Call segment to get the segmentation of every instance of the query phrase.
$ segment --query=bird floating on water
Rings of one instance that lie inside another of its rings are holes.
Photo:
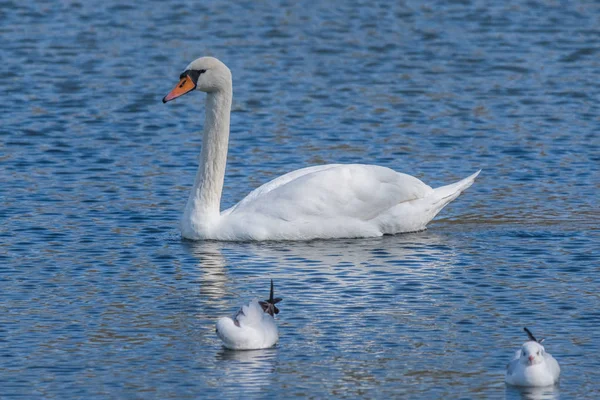
[[[508,384],[517,386],[536,387],[550,386],[558,383],[560,372],[560,368],[558,363],[551,354],[547,353],[542,343],[544,339],[538,340],[534,337],[530,330],[525,327],[524,329],[530,339],[522,345],[521,349],[516,351],[512,361],[508,363],[507,367],[505,380]]]
[[[275,304],[283,300],[280,298],[274,298],[274,291],[273,280],[271,280],[270,293],[269,299],[262,301],[253,300],[247,305],[243,305],[233,318],[225,317],[219,319],[216,325],[216,333],[223,342],[225,347],[234,350],[244,350],[263,349],[273,346],[278,340],[278,329],[273,317],[280,312]]]
[[[195,240],[209,239],[235,241],[260,240],[300,240],[340,238],[376,237],[381,235],[421,231],[449,203],[472,184],[480,171],[455,183],[433,189],[415,177],[382,166],[358,164],[331,164],[307,167],[287,173],[255,189],[233,207],[221,212],[220,207],[227,158],[232,98],[232,77],[229,68],[215,57],[201,57],[190,63],[181,74],[178,85],[162,99],[165,103],[195,90],[206,92],[205,122],[199,168],[181,220],[182,237]]]

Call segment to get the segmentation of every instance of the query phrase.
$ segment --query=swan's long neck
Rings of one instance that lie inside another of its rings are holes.
[[[202,147],[199,166],[192,191],[188,200],[184,214],[184,226],[188,222],[195,226],[195,230],[209,229],[207,225],[220,216],[220,203],[226,166],[230,125],[230,117],[232,97],[231,83],[229,86],[219,91],[208,93],[206,99],[206,113]]]

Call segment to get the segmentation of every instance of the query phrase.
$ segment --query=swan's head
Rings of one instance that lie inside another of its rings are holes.
[[[520,362],[525,365],[535,365],[543,362],[544,357],[545,349],[542,345],[537,342],[533,341],[529,341],[522,345],[521,349]]]
[[[179,83],[168,95],[163,98],[163,104],[194,90],[199,90],[208,93],[231,89],[231,73],[227,66],[217,59],[212,57],[201,57],[190,63],[181,74]]]

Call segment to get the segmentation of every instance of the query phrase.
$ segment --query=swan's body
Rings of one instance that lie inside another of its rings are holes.
[[[273,296],[273,282],[271,279],[270,299],[263,301],[252,300],[248,305],[244,305],[233,318],[224,317],[219,319],[216,325],[216,333],[223,342],[225,347],[235,350],[246,350],[261,349],[271,347],[278,341],[278,329],[273,316],[279,313],[279,309],[274,305],[282,300]]]
[[[169,101],[195,89],[207,92],[205,125],[200,165],[181,223],[182,236],[191,239],[241,240],[298,240],[359,237],[370,237],[423,230],[441,209],[472,184],[478,172],[454,184],[433,189],[416,178],[380,166],[356,164],[332,164],[304,168],[283,175],[259,187],[230,209],[220,212],[220,205],[226,162],[232,94],[231,72],[222,62],[210,57],[203,57],[192,62],[181,76],[180,84],[162,101]]]
[[[507,366],[505,381],[510,385],[530,387],[541,387],[554,385],[558,382],[560,374],[560,368],[558,363],[551,354],[547,353],[541,343],[543,340],[539,342],[531,336],[529,337],[533,339],[523,344],[521,349],[517,350],[513,358]]]

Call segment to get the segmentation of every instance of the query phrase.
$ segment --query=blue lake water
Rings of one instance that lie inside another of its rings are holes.
[[[600,398],[600,207],[600,5],[596,2],[512,1],[508,2],[458,1],[347,2],[335,6],[306,1],[224,2],[145,1],[133,7],[117,1],[16,2],[0,1],[0,62],[0,398],[8,398],[318,398]],[[223,207],[231,206],[256,186],[290,170],[321,163],[375,163],[414,175],[432,186],[446,185],[483,168],[476,183],[442,212],[425,232],[363,240],[248,243],[196,242],[181,240],[177,226],[195,173],[200,148],[204,97],[196,92],[165,106],[161,102],[189,61],[203,55],[215,55],[229,66],[234,76],[234,103]],[[273,277],[281,302],[279,345],[265,351],[233,352],[224,350],[213,330],[217,317],[233,314],[244,301],[268,295],[268,279]],[[541,337],[562,368],[560,387],[537,391],[521,391],[504,385],[504,367],[525,339],[523,325]]]

